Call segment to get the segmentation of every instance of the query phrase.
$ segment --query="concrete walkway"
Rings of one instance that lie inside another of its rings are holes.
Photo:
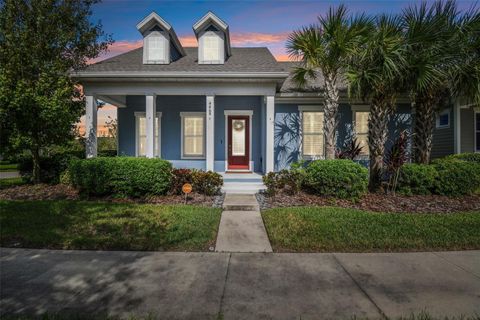
[[[0,179],[7,179],[20,177],[20,175],[19,171],[6,171],[4,172],[0,172]]]
[[[26,314],[37,315],[43,313],[105,314],[124,317],[151,314],[161,319],[328,319],[337,318],[348,319],[353,316],[374,318],[407,316],[424,310],[437,317],[466,315],[473,316],[480,313],[480,251],[425,253],[317,254],[211,253],[110,252],[109,252],[1,249],[0,262],[0,282],[1,314]]]
[[[224,200],[223,206],[224,210],[222,214],[218,232],[215,250],[217,252],[272,252],[272,248],[270,244],[260,212],[258,204],[254,194],[233,194],[227,193]]]

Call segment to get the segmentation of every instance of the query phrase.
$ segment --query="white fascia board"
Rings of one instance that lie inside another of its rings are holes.
[[[196,33],[207,23],[211,20],[214,23],[222,29],[222,31],[226,32],[228,28],[228,24],[227,24],[212,12],[210,11],[209,11],[193,25],[193,29]]]
[[[139,78],[150,77],[167,78],[203,78],[207,77],[214,78],[272,78],[279,79],[288,77],[288,72],[246,72],[248,73],[240,72],[79,72],[77,73],[72,73],[72,77],[77,78],[130,78],[134,77]]]
[[[171,26],[171,25],[162,18],[155,12],[152,12],[140,22],[136,26],[138,30],[142,33],[146,31],[146,28],[152,20],[156,23],[157,23],[165,29],[165,30],[170,31],[172,27]]]

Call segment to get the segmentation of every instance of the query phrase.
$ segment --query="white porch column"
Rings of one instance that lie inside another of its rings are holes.
[[[206,170],[214,171],[214,151],[215,147],[214,140],[214,128],[215,106],[215,97],[212,95],[207,95],[206,98]]]
[[[88,158],[97,157],[97,102],[94,96],[88,95],[86,98],[86,120],[85,127],[86,149],[86,157]]]
[[[146,95],[146,157],[151,158],[155,157],[155,127],[156,121],[155,123],[156,111],[156,97],[155,93],[150,95]]]
[[[265,163],[265,167],[266,173],[274,171],[274,116],[275,118],[274,109],[275,100],[274,96],[266,96],[266,140]]]
[[[454,117],[454,153],[458,154],[461,153],[461,107],[460,105],[457,101],[454,105],[453,109]]]

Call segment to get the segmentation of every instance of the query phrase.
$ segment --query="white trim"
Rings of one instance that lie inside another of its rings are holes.
[[[462,109],[458,102],[456,103],[455,103],[453,108],[454,112],[454,153],[457,154],[461,153],[461,109]]]
[[[436,129],[443,129],[450,128],[451,118],[451,110],[449,109],[444,109],[443,111],[439,112],[436,116]],[[440,116],[444,116],[442,115],[448,115],[448,124],[446,125],[440,125]]]
[[[214,137],[215,139],[214,133],[215,129],[215,96],[209,94],[206,98],[206,137],[205,141],[206,147],[206,171],[214,171],[215,152],[215,142]]]
[[[324,106],[322,105],[299,105],[298,108],[299,112],[309,111],[312,112],[323,112],[324,110]]]
[[[135,157],[139,157],[138,151],[139,145],[138,146],[139,136],[139,118],[143,117],[147,117],[145,112],[134,112],[135,122]],[[158,155],[155,156],[157,157],[161,157],[161,129],[162,125],[161,121],[162,117],[162,112],[156,112],[156,116],[159,120],[159,127],[157,128],[158,132]],[[117,140],[118,138],[118,133],[117,135]]]
[[[137,77],[141,78],[148,77],[157,77],[180,78],[203,78],[208,77],[231,78],[265,78],[284,79],[290,74],[287,72],[200,72],[164,71],[117,71],[95,72],[87,72],[72,72],[71,75],[75,78],[104,78]]]
[[[224,115],[233,115],[240,116],[238,115],[252,116],[253,114],[253,110],[224,110]]]
[[[180,112],[181,122],[181,159],[184,160],[206,160],[206,112]],[[184,118],[187,117],[198,117],[200,116],[204,118],[204,123],[203,144],[203,155],[201,156],[188,156],[184,155]]]
[[[252,154],[252,140],[253,114],[253,110],[224,110],[225,122],[225,171],[253,171],[254,165],[253,167]],[[228,167],[228,133],[229,135],[228,128],[228,116],[249,116],[249,170],[241,169],[229,170]]]
[[[85,97],[86,107],[85,130],[86,156],[88,158],[97,157],[97,115],[98,111],[96,97],[92,95],[88,95]]]
[[[265,97],[266,101],[265,105],[266,111],[266,143],[265,164],[265,173],[267,173],[275,171],[274,146],[275,122],[275,95]]]

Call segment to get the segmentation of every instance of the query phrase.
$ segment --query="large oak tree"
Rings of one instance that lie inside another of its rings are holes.
[[[98,57],[112,42],[111,37],[103,33],[101,22],[95,23],[90,22],[93,6],[98,0],[0,0],[1,5],[0,12],[0,133],[1,137],[0,152],[25,149],[29,150],[33,159],[33,172],[34,182],[40,182],[40,156],[43,149],[49,146],[64,144],[72,138],[73,127],[80,117],[84,109],[83,95],[69,75],[73,71],[84,68],[89,60]]]

